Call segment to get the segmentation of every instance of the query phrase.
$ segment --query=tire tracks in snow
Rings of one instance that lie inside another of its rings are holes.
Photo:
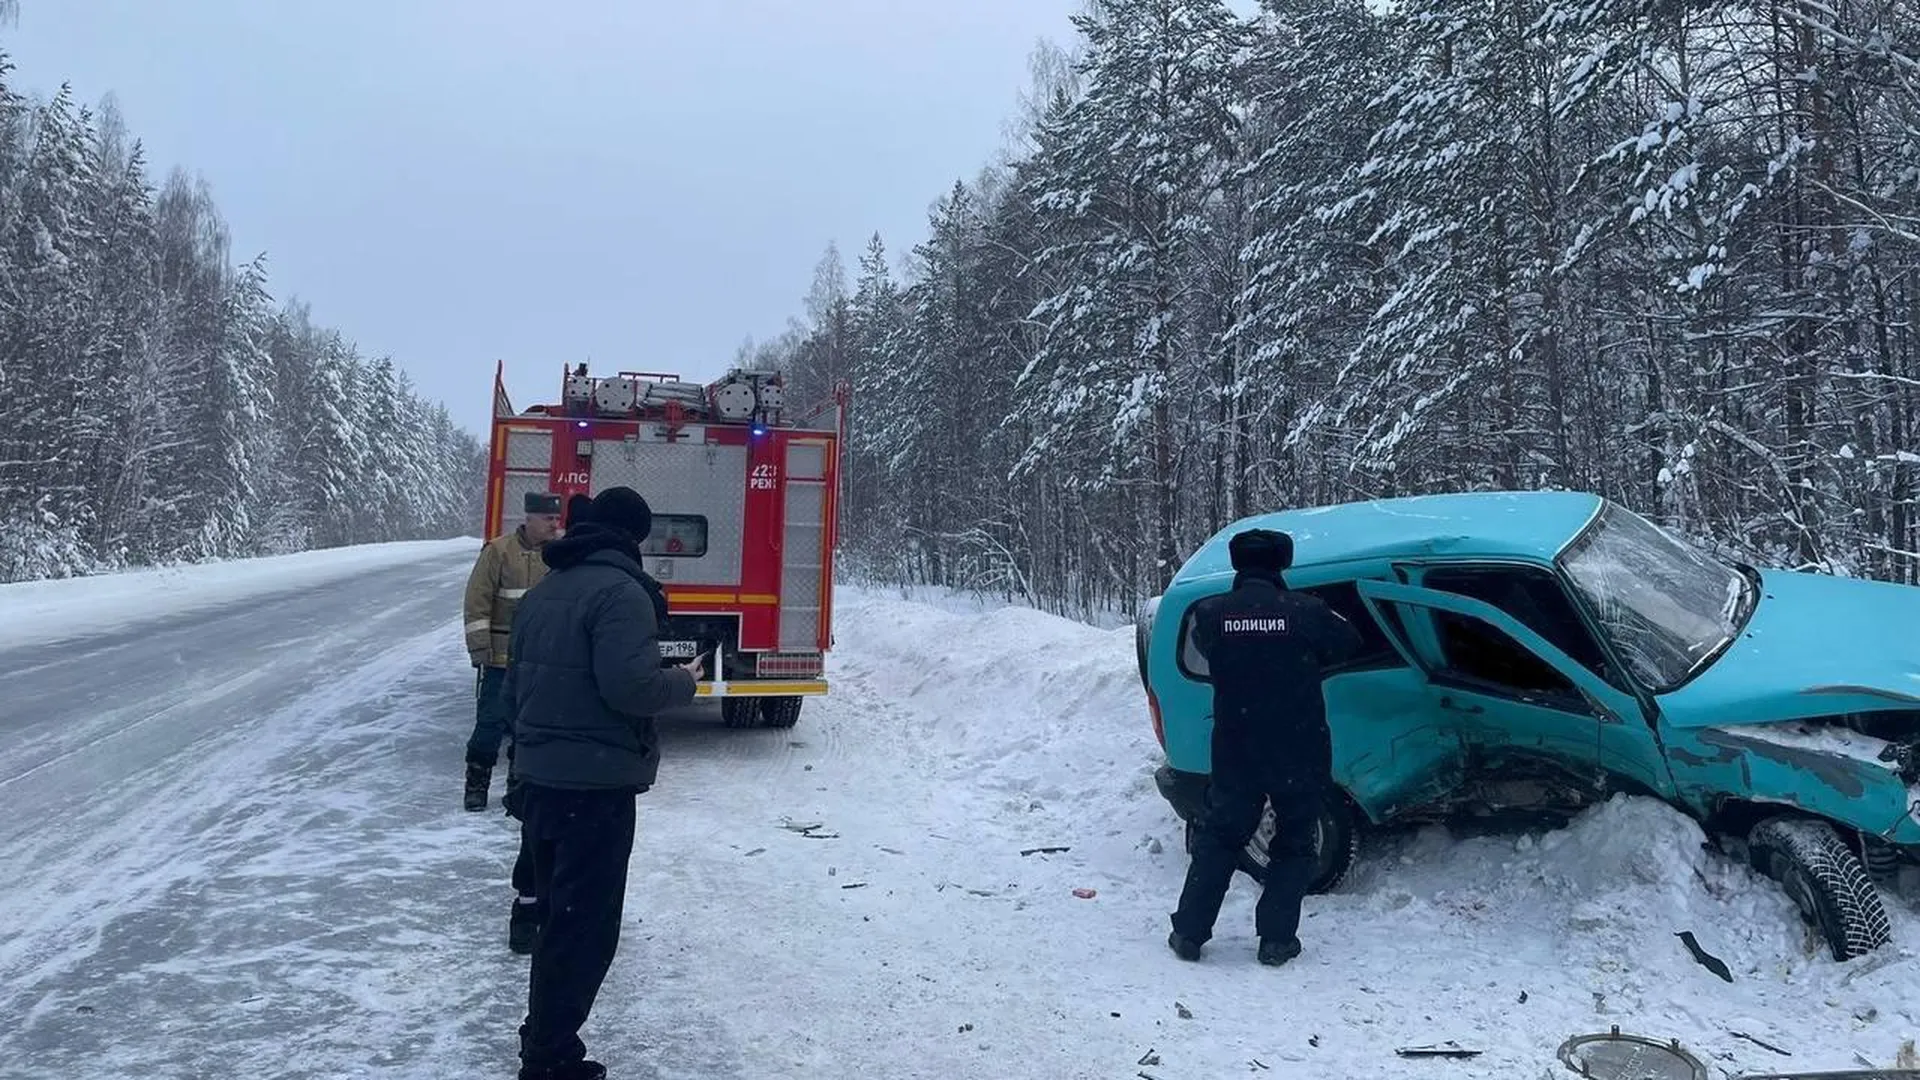
[[[99,886],[114,899],[87,940],[40,962],[25,1024],[0,1038],[0,1067],[25,1059],[36,1077],[85,1069],[90,1076],[228,1076],[240,1062],[284,1078],[480,1075],[510,1071],[525,992],[526,961],[506,951],[504,937],[515,829],[499,812],[472,815],[458,808],[460,750],[473,716],[470,680],[452,621],[400,643],[342,687],[309,692],[261,721],[279,734],[221,751],[202,785],[173,791],[191,803],[158,823],[193,839],[190,858],[120,859]]]
[[[0,946],[0,984],[26,987],[49,978],[86,953],[107,921],[145,905],[174,882],[205,875],[224,849],[220,837],[235,827],[233,799],[276,782],[270,767],[311,734],[310,722],[379,697],[433,653],[457,627],[450,624],[402,643],[348,679],[311,691],[250,723],[231,728],[194,747],[197,764],[188,771],[169,758],[133,774],[118,792],[100,792],[75,815],[58,823],[42,823],[43,837],[25,853],[24,864],[34,868],[29,879],[13,891],[14,934]],[[211,836],[211,844],[194,842]]]

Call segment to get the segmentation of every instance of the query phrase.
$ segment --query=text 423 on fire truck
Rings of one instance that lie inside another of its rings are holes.
[[[845,412],[845,393],[801,416],[790,419],[778,376],[738,370],[709,385],[687,382],[672,374],[627,372],[604,378],[588,375],[584,364],[563,375],[562,401],[515,412],[504,389],[504,365],[497,366],[486,506],[487,537],[517,528],[526,492],[594,495],[607,488],[625,485],[643,494],[654,510],[654,529],[642,546],[644,568],[664,586],[671,614],[660,635],[662,655],[673,663],[704,656],[709,680],[700,684],[700,696],[720,699],[724,721],[734,727],[794,725],[805,697],[825,694],[824,657],[831,645],[831,604],[837,527],[839,458]]]

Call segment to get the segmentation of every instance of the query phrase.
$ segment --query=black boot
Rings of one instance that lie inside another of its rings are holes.
[[[521,955],[531,955],[540,927],[539,903],[526,903],[517,898],[512,906],[509,929],[509,946],[512,952]]]
[[[1298,956],[1302,950],[1302,946],[1297,937],[1285,940],[1271,939],[1262,939],[1258,952],[1259,963],[1270,966],[1280,966]]]
[[[464,808],[469,811],[480,811],[486,808],[491,772],[489,767],[469,762],[467,766],[464,799]]]
[[[1201,955],[1201,946],[1189,939],[1184,937],[1177,931],[1172,931],[1168,939],[1168,945],[1181,959],[1189,961],[1197,961]]]

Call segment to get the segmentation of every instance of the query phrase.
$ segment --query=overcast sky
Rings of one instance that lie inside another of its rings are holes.
[[[276,299],[304,298],[320,323],[340,328],[370,355],[390,354],[468,427],[484,431],[495,359],[505,359],[516,404],[557,396],[561,365],[591,358],[596,369],[667,369],[701,380],[718,375],[745,337],[772,338],[800,308],[816,262],[832,239],[851,263],[877,228],[897,261],[924,236],[927,208],[956,178],[970,178],[1000,147],[1039,38],[1071,43],[1073,0],[430,0],[20,0],[18,23],[0,29],[19,90],[44,96],[66,79],[88,105],[113,92],[133,134],[145,142],[156,185],[173,164],[204,174],[231,229],[236,262],[266,250]]]

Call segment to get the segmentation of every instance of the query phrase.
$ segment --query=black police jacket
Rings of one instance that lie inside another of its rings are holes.
[[[1331,751],[1322,687],[1325,669],[1353,657],[1364,644],[1357,630],[1318,598],[1286,589],[1279,576],[1243,571],[1231,591],[1197,602],[1194,643],[1207,659],[1214,693],[1213,774],[1239,776],[1274,785],[1291,786],[1324,782],[1329,771]]]

